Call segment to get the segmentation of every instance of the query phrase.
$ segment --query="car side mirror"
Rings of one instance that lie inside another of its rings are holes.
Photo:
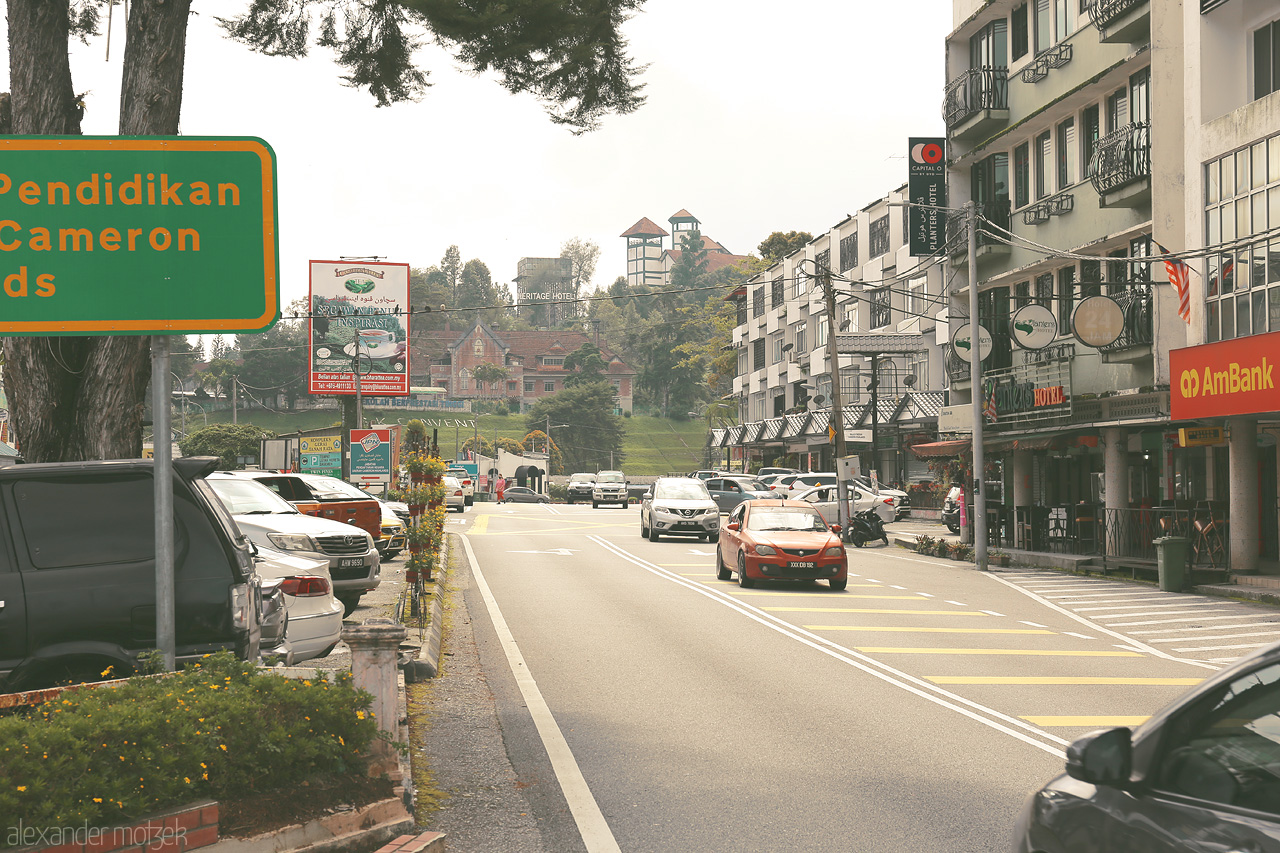
[[[831,524],[830,527],[831,532],[838,535],[841,531],[841,526],[838,524]]]
[[[736,521],[731,521],[726,525],[726,529],[733,531],[736,531],[740,529],[740,524]]]
[[[645,500],[646,499],[652,499],[654,493],[650,490],[645,492],[643,496]]]
[[[1090,784],[1123,787],[1129,780],[1132,769],[1132,734],[1129,728],[1121,727],[1091,733],[1078,739],[1069,745],[1065,767],[1067,774],[1073,778]]]

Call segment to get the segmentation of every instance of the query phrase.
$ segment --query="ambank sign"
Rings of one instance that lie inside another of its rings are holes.
[[[1170,351],[1171,397],[1171,416],[1173,420],[1219,417],[1280,411],[1280,394],[1276,387],[1275,369],[1280,351],[1280,331],[1200,346],[1178,349]]]

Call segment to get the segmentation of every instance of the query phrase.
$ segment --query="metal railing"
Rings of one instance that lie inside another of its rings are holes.
[[[1097,192],[1102,195],[1149,176],[1151,172],[1150,157],[1150,125],[1145,122],[1136,122],[1124,126],[1100,139],[1089,164],[1089,178]]]
[[[1134,8],[1149,2],[1149,0],[1096,0],[1088,11],[1092,24],[1101,32],[1105,32],[1107,26]]]
[[[946,86],[943,112],[946,125],[949,129],[983,110],[1008,110],[1008,71],[1007,67],[985,66],[969,69]]]
[[[1153,342],[1153,300],[1150,286],[1138,285],[1113,297],[1123,311],[1124,325],[1121,335],[1111,344],[1100,348],[1100,352],[1109,353],[1140,346],[1150,346]]]

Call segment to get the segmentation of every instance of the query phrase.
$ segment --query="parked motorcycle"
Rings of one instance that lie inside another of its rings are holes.
[[[941,512],[941,520],[953,534],[960,533],[960,499],[961,490],[957,487],[952,487],[944,500]]]
[[[881,539],[886,546],[890,543],[882,521],[876,510],[872,507],[854,514],[849,521],[849,540],[856,547],[862,548],[867,542],[877,539]]]

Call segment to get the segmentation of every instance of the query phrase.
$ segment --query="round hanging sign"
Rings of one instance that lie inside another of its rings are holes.
[[[967,362],[971,361],[972,341],[972,324],[967,323],[960,326],[952,335],[951,342],[953,349],[958,357]],[[985,360],[991,353],[993,346],[992,336],[986,328],[978,324],[979,360]]]
[[[1049,308],[1036,302],[1024,306],[1015,311],[1011,319],[1011,335],[1014,341],[1021,349],[1038,350],[1050,345],[1056,338],[1058,331],[1057,320]]]
[[[1082,343],[1090,347],[1101,348],[1114,343],[1124,332],[1124,311],[1114,299],[1101,295],[1087,297],[1078,304],[1072,315],[1072,325],[1075,336]]]

